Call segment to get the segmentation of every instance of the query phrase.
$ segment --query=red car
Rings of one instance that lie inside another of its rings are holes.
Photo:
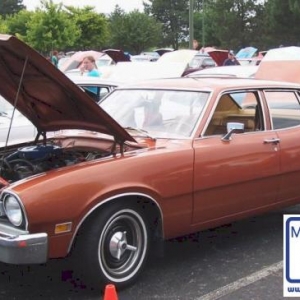
[[[35,140],[13,146],[0,148],[1,163],[0,228],[0,261],[12,264],[41,264],[52,258],[74,257],[74,268],[97,287],[113,282],[120,289],[137,280],[153,247],[161,241],[299,203],[300,151],[300,88],[298,84],[250,79],[222,78],[181,78],[153,80],[117,88],[101,101],[100,107],[63,74],[36,52],[16,38],[0,34],[0,54],[1,78],[0,93],[36,126],[38,134]]]

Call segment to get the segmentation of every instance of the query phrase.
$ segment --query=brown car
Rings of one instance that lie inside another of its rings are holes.
[[[99,286],[110,282],[121,288],[136,280],[156,242],[194,232],[279,208],[299,203],[300,145],[300,124],[299,85],[251,79],[223,78],[184,78],[153,80],[115,89],[101,102],[100,107],[62,73],[36,52],[15,38],[7,35],[0,35],[0,54],[1,78],[0,93],[36,126],[38,133],[36,140],[27,143],[1,148],[0,245],[0,261],[12,264],[37,264],[70,255],[75,258],[74,265],[92,283]]]

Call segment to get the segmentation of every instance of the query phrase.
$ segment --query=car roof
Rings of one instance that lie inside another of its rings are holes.
[[[253,88],[263,88],[267,87],[272,88],[300,88],[299,84],[295,84],[281,81],[262,80],[251,78],[222,77],[208,76],[206,77],[195,78],[191,77],[186,77],[163,79],[156,79],[138,82],[131,84],[127,85],[121,88],[126,88],[130,89],[135,88],[147,88],[151,89],[155,88],[160,89],[185,90],[202,90],[223,89],[230,89]]]
[[[122,84],[125,84],[121,82],[108,79],[99,77],[86,76],[82,76],[78,75],[67,74],[68,78],[78,85],[86,84],[91,85],[89,84],[102,85],[118,86]]]
[[[254,76],[258,69],[258,66],[252,65],[243,66],[241,65],[235,65],[233,66],[221,66],[212,68],[208,68],[196,71],[189,74],[187,76],[191,77],[201,75],[221,75],[226,75],[238,77],[249,77]]]

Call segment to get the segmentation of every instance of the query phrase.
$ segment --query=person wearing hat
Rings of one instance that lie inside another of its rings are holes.
[[[229,52],[228,50],[228,58],[226,59],[225,60],[223,64],[223,66],[238,65],[240,65],[236,58],[235,59],[234,53],[231,49]]]

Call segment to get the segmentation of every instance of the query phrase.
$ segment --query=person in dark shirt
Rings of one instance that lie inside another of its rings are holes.
[[[231,49],[228,53],[228,58],[226,59],[225,60],[223,64],[223,66],[237,65],[241,65],[240,64],[237,59],[236,59],[232,50]]]

